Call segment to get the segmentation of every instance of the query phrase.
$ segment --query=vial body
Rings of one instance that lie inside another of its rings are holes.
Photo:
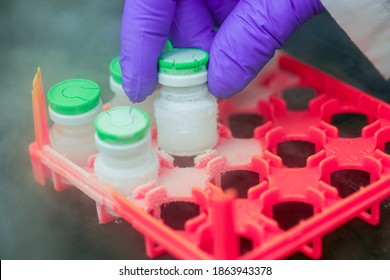
[[[110,78],[110,86],[111,90],[114,94],[110,102],[111,106],[113,107],[126,106],[130,106],[138,108],[144,111],[148,114],[150,122],[150,126],[155,126],[156,124],[155,118],[154,115],[154,106],[153,104],[155,99],[158,92],[156,91],[142,102],[138,103],[133,103],[130,101],[122,87],[122,85],[117,82],[111,77]]]
[[[95,141],[97,147],[99,151],[94,163],[94,170],[96,176],[110,184],[120,193],[127,198],[132,198],[134,189],[151,181],[157,181],[159,162],[157,157],[151,146],[151,136],[149,126],[149,117],[145,112],[137,108],[132,108],[128,106],[110,108],[100,114],[96,119],[94,124],[96,132]]]
[[[123,89],[121,84],[117,83],[110,75],[109,84],[110,82],[110,88],[111,90],[114,94],[111,100],[110,99],[110,103],[112,107],[125,106],[131,106],[132,104],[126,95]]]
[[[49,133],[51,146],[52,148],[61,154],[65,155],[66,157],[79,166],[86,167],[89,156],[96,154],[98,150],[95,145],[94,138],[95,133],[92,120],[92,122],[85,124],[77,126],[69,126],[58,124],[54,124],[51,128]]]
[[[79,166],[83,167],[87,166],[89,156],[98,152],[94,142],[94,120],[102,110],[103,104],[100,98],[100,87],[92,81],[81,79],[64,80],[51,88],[48,95],[49,105],[48,109],[50,118],[54,123],[49,132],[50,142],[52,148]]]
[[[113,145],[100,140],[98,136],[95,137],[96,145],[98,147],[99,151],[94,163],[94,170],[97,177],[111,184],[120,193],[127,198],[131,198],[134,189],[153,180],[157,180],[159,163],[156,154],[150,149],[150,132],[140,142],[123,145]]]
[[[176,156],[193,156],[201,154],[213,148],[216,144],[218,139],[217,128],[217,103],[215,98],[208,93],[207,85],[204,83],[199,85],[186,87],[180,87],[164,86],[161,88],[160,95],[155,101],[155,113],[158,135],[158,144],[160,148],[169,154]]]

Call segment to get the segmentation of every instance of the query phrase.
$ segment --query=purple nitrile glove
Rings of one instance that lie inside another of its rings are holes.
[[[244,88],[258,73],[265,64],[273,57],[275,50],[281,48],[289,36],[308,19],[324,10],[324,8],[319,0],[241,0],[221,26],[213,42],[210,52],[210,57],[208,77],[208,84],[210,92],[217,97],[221,98],[230,97]]]
[[[140,102],[153,92],[157,84],[157,61],[165,41],[169,38],[175,47],[195,47],[210,51],[209,76],[209,86],[211,93],[218,97],[228,97],[245,87],[256,75],[268,60],[273,56],[275,49],[280,48],[291,33],[306,20],[324,9],[319,0],[242,0],[237,4],[237,0],[126,0],[122,22],[121,47],[121,60],[123,87],[132,102]],[[216,36],[214,26],[221,26]]]

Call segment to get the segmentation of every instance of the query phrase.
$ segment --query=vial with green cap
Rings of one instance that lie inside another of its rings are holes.
[[[140,109],[126,106],[122,106],[112,108],[101,113],[96,119],[94,124],[96,129],[95,142],[99,152],[94,163],[94,170],[97,177],[113,185],[117,191],[126,197],[131,199],[133,190],[138,187],[149,182],[157,180],[158,170],[159,165],[157,157],[150,145],[151,140],[148,115]]]
[[[94,128],[93,123],[95,118],[102,110],[102,102],[100,98],[100,89],[99,85],[92,81],[83,79],[73,79],[63,81],[53,86],[48,93],[49,115],[54,124],[50,130],[50,139],[51,145],[55,150],[64,155],[79,166],[87,166],[87,161],[89,156],[97,152],[94,142]]]
[[[139,108],[145,111],[148,115],[150,119],[150,125],[153,126],[155,125],[154,110],[153,103],[156,96],[156,92],[154,93],[142,102],[138,103],[132,103],[127,96],[122,86],[122,73],[120,64],[119,60],[119,56],[114,58],[111,62],[109,66],[110,73],[110,77],[109,81],[111,90],[114,94],[110,102],[112,107],[123,106],[130,106]]]
[[[158,79],[161,86],[160,95],[155,101],[155,115],[157,124],[159,148],[171,155],[180,157],[195,156],[204,153],[213,148],[216,144],[218,139],[217,126],[217,103],[215,98],[209,93],[207,85],[207,65],[209,56],[207,52],[199,49],[183,48],[163,51],[159,59],[159,70]]]

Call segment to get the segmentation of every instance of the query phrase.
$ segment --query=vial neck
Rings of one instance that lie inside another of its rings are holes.
[[[146,162],[149,162],[149,158],[151,157],[150,140],[150,135],[148,135],[138,143],[131,144],[124,146],[118,146],[109,144],[105,144],[95,136],[96,144],[100,152],[100,156],[102,160],[107,164],[113,167],[122,168],[135,167]]]
[[[193,101],[201,99],[207,96],[208,94],[208,88],[206,83],[204,83],[199,85],[186,87],[180,87],[164,86],[162,87],[160,92],[162,97],[169,100],[178,102],[183,101]]]

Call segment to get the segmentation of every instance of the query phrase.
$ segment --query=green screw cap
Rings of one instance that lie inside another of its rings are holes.
[[[209,55],[207,52],[200,49],[190,48],[175,48],[177,49],[167,50],[162,52],[158,60],[159,68],[160,73],[163,73],[171,75],[188,75],[197,73],[202,72],[207,70],[207,64],[209,59]]]
[[[144,138],[148,131],[149,125],[149,116],[142,110],[137,108],[126,106],[119,107],[115,107],[100,113],[95,120],[94,124],[98,137],[104,142],[117,145],[134,143]]]
[[[119,56],[117,57],[115,57],[111,62],[109,67],[110,73],[115,82],[116,82],[122,85],[122,74],[121,67],[119,61]]]
[[[51,108],[54,112],[65,115],[76,115],[88,112],[97,106],[100,100],[100,89],[99,85],[92,81],[83,79],[72,79],[63,81],[57,84],[51,88],[48,94],[48,101]]]

